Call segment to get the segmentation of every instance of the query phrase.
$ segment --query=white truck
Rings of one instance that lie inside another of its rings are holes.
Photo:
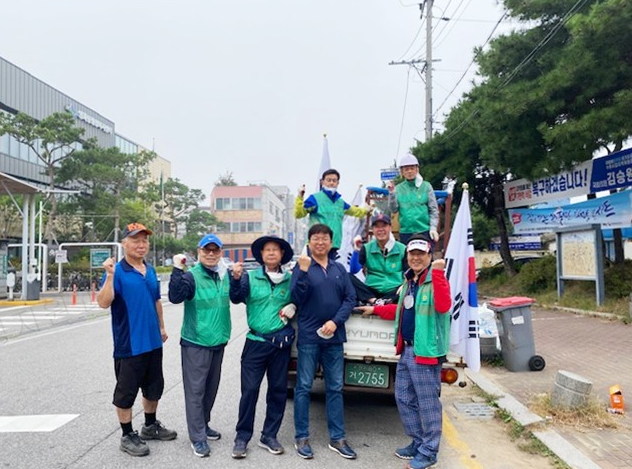
[[[344,380],[345,390],[350,390],[390,394],[394,393],[394,387],[396,367],[399,356],[395,355],[394,341],[395,337],[394,320],[385,320],[376,315],[366,316],[353,312],[345,324],[347,341],[344,345]],[[448,357],[449,362],[443,365],[442,376],[442,381],[449,384],[457,383],[463,388],[466,384],[459,371],[465,366],[459,357]],[[446,211],[445,225],[450,226],[449,215],[451,199],[451,192],[435,191],[440,207],[440,211]],[[293,389],[296,383],[297,349],[294,343],[292,352],[288,375],[288,388]],[[379,195],[384,195],[382,188],[368,188],[367,200],[371,197],[372,190]],[[322,378],[322,369],[318,368],[315,379]],[[449,228],[444,233],[444,239],[449,238]]]
[[[344,390],[349,391],[358,391],[387,394],[394,394],[394,388],[396,367],[399,356],[395,355],[394,337],[394,320],[385,320],[376,315],[366,316],[359,314],[353,313],[345,324],[347,341],[344,345]],[[461,377],[459,370],[463,365],[460,361],[444,363],[442,371],[442,382],[449,384],[458,383],[461,388],[467,384]],[[292,349],[291,359],[288,374],[288,389],[294,389],[296,382],[297,352],[295,343]],[[322,370],[319,366],[314,379],[322,379]]]

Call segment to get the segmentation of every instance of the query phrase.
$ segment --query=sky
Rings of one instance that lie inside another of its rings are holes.
[[[116,132],[154,151],[171,162],[172,177],[209,195],[219,175],[230,172],[240,186],[257,181],[288,186],[293,193],[303,183],[309,192],[315,189],[326,132],[332,166],[341,173],[340,193],[350,202],[358,187],[380,185],[380,169],[392,166],[417,140],[424,141],[425,85],[415,70],[388,62],[425,58],[425,20],[420,19],[419,5],[406,0],[289,0],[67,1],[1,0],[0,56],[115,122]],[[471,66],[459,86],[455,86],[472,61],[474,47],[483,45],[501,17],[503,9],[496,0],[435,0],[433,11],[433,110],[436,114],[435,130],[441,130],[441,120],[475,79],[475,68]],[[506,20],[496,29],[495,36],[518,26]]]

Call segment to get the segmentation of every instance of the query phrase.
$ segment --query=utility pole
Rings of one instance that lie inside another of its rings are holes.
[[[426,105],[425,130],[426,142],[430,141],[433,135],[432,128],[432,12],[433,0],[426,0],[426,62],[425,66],[426,78]]]
[[[434,0],[425,0],[424,3],[420,3],[419,6],[421,13],[421,18],[423,19],[424,6],[426,9],[426,59],[417,59],[405,61],[389,62],[389,65],[404,65],[415,66],[416,64],[423,63],[423,68],[420,70],[415,67],[420,75],[425,74],[425,78],[422,76],[425,82],[425,133],[426,141],[430,141],[433,135],[432,102],[432,11]]]

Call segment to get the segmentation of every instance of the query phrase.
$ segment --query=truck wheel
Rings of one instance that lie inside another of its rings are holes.
[[[533,371],[542,371],[545,367],[545,362],[544,358],[538,355],[533,355],[529,360],[528,365],[530,370]]]

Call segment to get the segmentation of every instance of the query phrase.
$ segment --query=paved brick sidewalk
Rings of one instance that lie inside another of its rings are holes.
[[[606,405],[609,401],[608,388],[618,383],[623,391],[627,413],[623,416],[616,416],[621,425],[619,429],[611,431],[600,429],[582,430],[563,428],[555,428],[564,438],[603,469],[632,468],[632,327],[619,321],[575,314],[570,312],[549,310],[533,307],[532,312],[536,353],[546,359],[546,368],[540,372],[510,372],[504,368],[484,367],[485,374],[526,406],[535,394],[551,393],[557,370],[571,371],[593,382],[593,388],[591,394]]]

